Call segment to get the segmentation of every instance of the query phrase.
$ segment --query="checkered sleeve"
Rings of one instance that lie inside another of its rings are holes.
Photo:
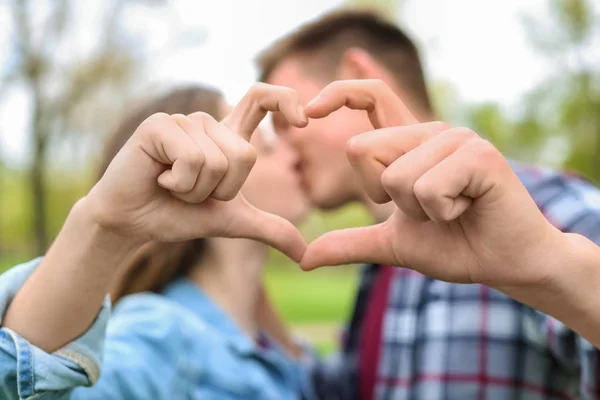
[[[600,245],[600,190],[583,179],[546,170],[537,170],[542,177],[534,187],[530,188],[532,195],[548,220],[564,232],[577,233],[586,237]],[[580,375],[579,390],[580,396],[585,399],[594,399],[600,397],[600,352],[588,342],[576,334],[563,324],[555,319],[539,312],[531,311],[530,320],[539,329],[529,330],[542,335],[546,344],[551,350],[562,366],[574,371],[578,371]],[[529,338],[535,341],[536,337]]]

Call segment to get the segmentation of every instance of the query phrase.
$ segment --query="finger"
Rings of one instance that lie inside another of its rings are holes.
[[[272,151],[277,148],[278,139],[276,134],[272,126],[259,126],[258,131],[259,132],[262,144],[265,151]]]
[[[465,142],[479,136],[471,130],[464,128],[454,128],[430,137],[420,145],[408,151],[401,157],[388,166],[381,176],[381,184],[390,197],[401,210],[413,219],[423,221],[431,219],[422,207],[415,193],[414,186],[418,179],[429,170],[453,153]]]
[[[382,185],[382,175],[387,167],[408,152],[419,146],[424,142],[448,129],[448,125],[442,122],[430,122],[403,127],[385,128],[355,136],[348,141],[346,150],[348,158],[360,181],[370,198],[377,203],[384,203],[390,201],[390,197]]]
[[[300,233],[294,225],[288,221],[278,216],[264,212],[250,205],[244,200],[244,206],[238,208],[238,213],[235,219],[236,223],[226,234],[231,237],[241,237],[259,241],[282,252],[293,260],[299,262],[303,255],[306,248],[306,242]]]
[[[335,81],[326,86],[305,108],[305,114],[310,118],[323,118],[340,108],[345,106],[351,109],[367,111],[371,123],[376,129],[395,126],[414,124],[419,122],[398,96],[381,80],[369,79],[371,80],[355,80]]]
[[[299,100],[297,93],[289,88],[277,86],[262,83],[258,83],[253,86],[222,122],[231,130],[247,140],[249,139],[268,112],[281,112],[292,125],[299,127],[305,127],[308,123],[308,119],[304,113],[304,109]]]
[[[199,124],[203,124],[206,134],[219,149],[227,161],[227,169],[209,197],[219,200],[225,201],[233,199],[236,196],[243,185],[256,161],[257,155],[256,151],[252,145],[237,135],[230,131],[224,126],[205,113],[195,113],[189,115],[189,118]]]
[[[391,265],[397,265],[392,249],[386,223],[373,226],[338,230],[326,233],[309,244],[300,262],[300,267],[304,270],[311,270],[319,267],[363,263],[373,263]]]
[[[177,114],[172,116],[177,123],[193,140],[195,144],[204,154],[204,162],[194,186],[188,193],[178,194],[175,196],[187,202],[194,203],[200,203],[207,199],[225,174],[228,168],[228,161],[219,148],[205,133],[207,130],[201,122],[195,121],[185,115]]]
[[[431,220],[438,222],[449,222],[461,216],[475,201],[479,201],[486,195],[488,204],[496,203],[502,196],[515,196],[519,193],[523,193],[523,198],[530,198],[522,185],[512,171],[507,161],[491,143],[480,138],[476,138],[467,142],[450,155],[421,176],[414,185],[414,193],[422,207]],[[529,206],[521,201],[518,208],[522,208],[532,213],[537,212],[537,207],[531,200]],[[499,220],[507,217],[504,215],[496,215]],[[492,207],[496,209],[505,212],[502,207]]]
[[[159,175],[157,180],[159,185],[172,192],[181,194],[189,192],[194,186],[204,162],[204,154],[195,144],[192,138],[186,134],[170,115],[162,113],[157,113],[145,120],[136,131],[134,135],[140,142],[140,146],[144,152],[156,161],[171,167]]]

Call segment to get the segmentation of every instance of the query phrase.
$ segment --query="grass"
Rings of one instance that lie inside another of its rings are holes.
[[[1,255],[0,258],[0,273],[1,273],[5,271],[11,267],[16,265],[25,261],[27,261],[25,258],[12,255]]]
[[[353,302],[356,285],[357,275],[354,267],[340,267],[336,268],[326,268],[309,272],[303,272],[299,270],[279,270],[272,268],[268,270],[266,277],[266,286],[273,302],[284,320],[295,334],[305,338],[316,347],[320,353],[327,354],[337,348],[339,332],[350,313]]]
[[[269,270],[266,276],[266,285],[278,309],[285,317],[288,323],[305,323],[328,322],[341,319],[340,317],[347,314],[351,305],[351,295],[356,283],[355,275],[353,270],[343,271],[336,271],[321,269],[309,273],[300,271],[288,271],[280,272]]]

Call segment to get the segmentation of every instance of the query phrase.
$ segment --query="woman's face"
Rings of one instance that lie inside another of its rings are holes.
[[[275,135],[268,136],[274,138],[267,143],[259,131],[252,136],[251,142],[256,149],[258,154],[257,160],[246,182],[242,188],[242,192],[247,200],[257,208],[284,218],[295,224],[299,223],[307,214],[309,210],[308,200],[302,190],[300,178],[297,172],[298,160],[297,156],[291,148],[282,141],[277,141]],[[231,107],[223,104],[224,116]]]

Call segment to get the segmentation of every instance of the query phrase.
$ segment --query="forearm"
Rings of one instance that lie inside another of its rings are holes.
[[[85,198],[74,206],[61,231],[42,262],[17,294],[8,309],[2,325],[18,333],[34,345],[48,352],[52,352],[78,337],[90,326],[97,314],[119,268],[138,249],[140,244],[115,234],[103,230],[95,224]]]
[[[556,318],[587,340],[597,348],[600,348],[600,283],[600,247],[585,237],[575,234],[562,234],[565,240],[564,244],[556,254],[556,274],[535,288],[499,288],[503,292],[517,300]]]

